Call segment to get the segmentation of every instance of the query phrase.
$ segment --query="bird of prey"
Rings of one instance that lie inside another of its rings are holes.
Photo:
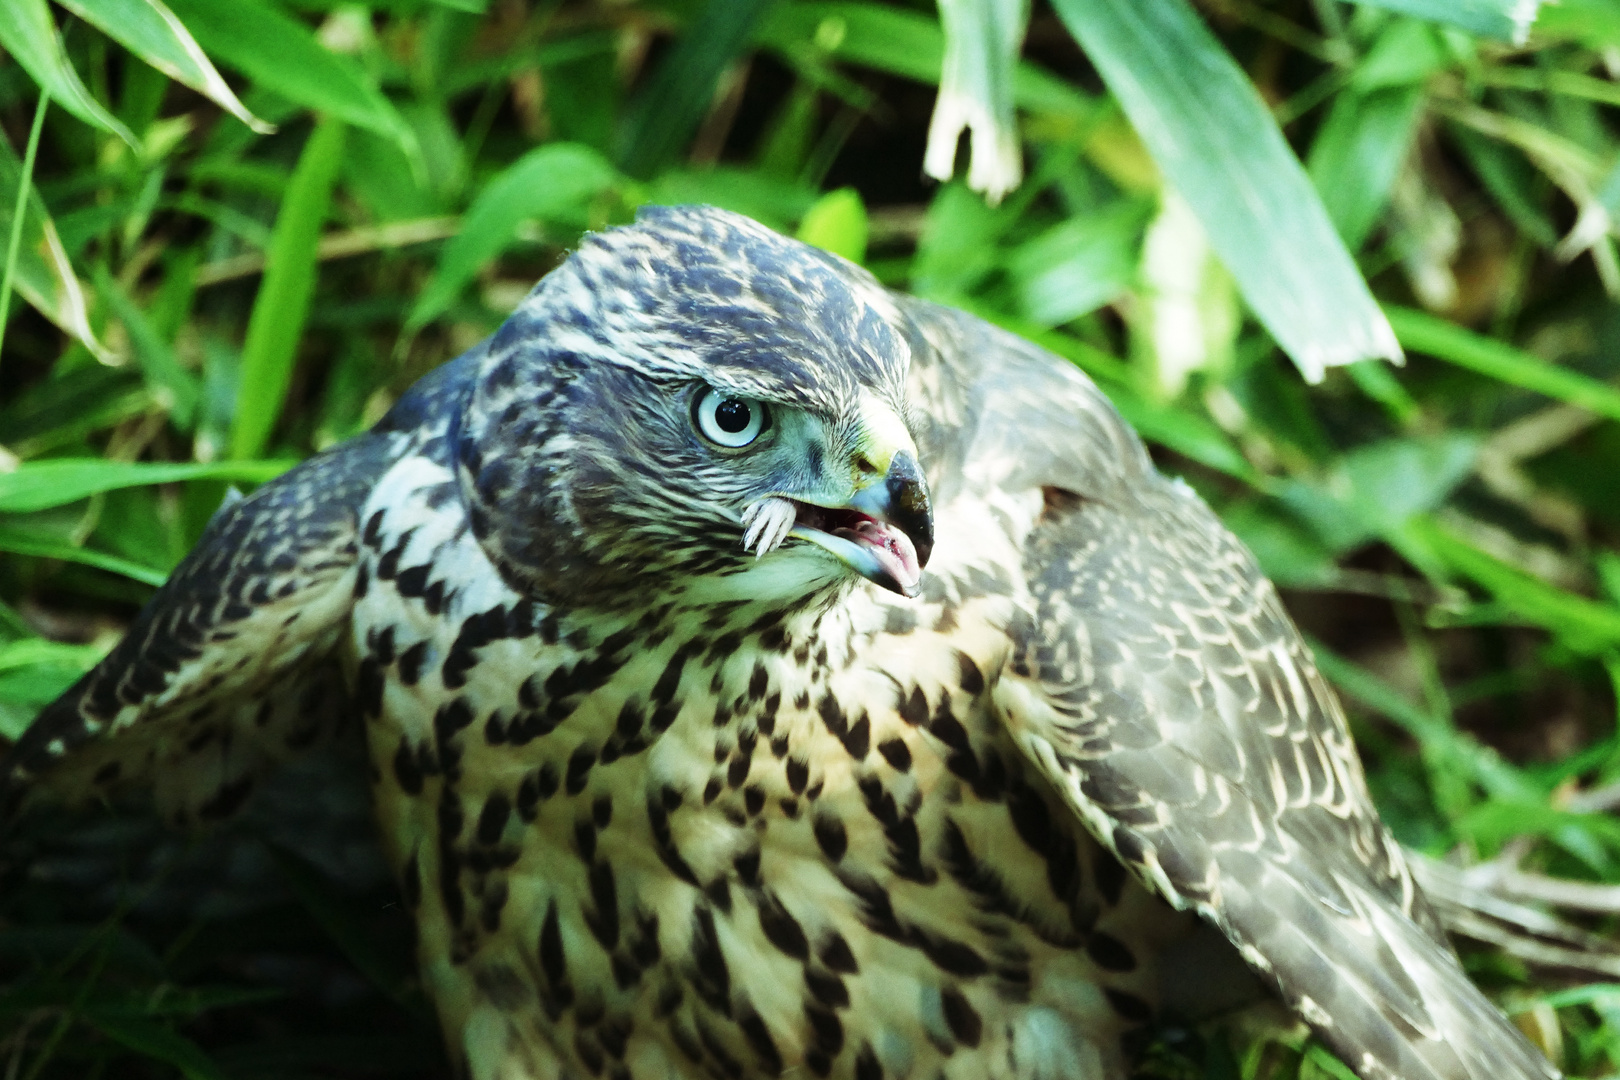
[[[382,841],[418,927],[420,970],[459,1072],[476,1080],[749,1080],[789,1074],[843,1080],[1118,1080],[1130,1067],[1121,1043],[1154,1020],[1162,987],[1197,979],[1169,958],[1200,917],[1364,1080],[1530,1080],[1559,1074],[1466,979],[1370,799],[1341,708],[1255,561],[1187,485],[1158,475],[1139,438],[1076,368],[965,313],[888,292],[862,269],[725,211],[683,206],[643,210],[634,224],[589,235],[490,339],[416,384],[378,426],[228,506],[106,659],[37,719],[4,769],[14,806],[150,791],[173,821],[197,823],[233,812],[269,766],[348,725],[363,726]]]

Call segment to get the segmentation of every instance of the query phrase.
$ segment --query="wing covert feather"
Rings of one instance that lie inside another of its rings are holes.
[[[1372,804],[1341,707],[1253,557],[1189,488],[1158,475],[1139,440],[1094,385],[1070,364],[963,313],[913,301],[913,392],[922,399],[919,439],[941,489],[1043,489],[1045,510],[1024,543],[1027,606],[1013,627],[1014,652],[993,693],[1009,732],[1062,793],[1084,823],[1149,885],[1178,906],[1195,908],[1223,931],[1253,968],[1366,1080],[1530,1080],[1559,1074],[1468,981]]]
[[[159,808],[176,821],[223,816],[242,803],[260,770],[329,734],[346,719],[348,695],[333,652],[353,603],[359,505],[395,452],[390,434],[374,431],[319,455],[217,512],[197,545],[149,601],[118,645],[64,695],[41,712],[0,767],[0,805],[11,809],[37,802],[75,803],[152,785]]]

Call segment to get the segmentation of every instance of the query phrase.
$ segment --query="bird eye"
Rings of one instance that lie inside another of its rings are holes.
[[[700,433],[707,439],[726,448],[741,448],[754,442],[768,425],[769,417],[765,406],[759,402],[732,396],[725,392],[709,386],[698,393],[693,406],[694,418]]]

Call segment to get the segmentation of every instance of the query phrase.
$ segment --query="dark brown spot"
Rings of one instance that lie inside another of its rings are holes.
[[[776,894],[766,889],[760,897],[758,908],[758,915],[761,927],[768,941],[778,949],[789,956],[801,960],[807,959],[809,954],[808,940],[800,924],[785,908]]]
[[[1127,946],[1118,939],[1102,931],[1093,931],[1087,942],[1087,951],[1089,956],[1099,967],[1112,972],[1127,972],[1133,970],[1136,966],[1135,958]]]
[[[828,859],[834,862],[841,860],[847,849],[847,835],[842,821],[836,817],[829,814],[817,814],[813,824],[813,829],[817,842]]]
[[[958,1042],[969,1047],[977,1047],[982,1037],[982,1020],[967,998],[956,987],[948,987],[942,991],[942,1004],[947,1025]]]
[[[896,737],[887,740],[878,745],[878,750],[891,767],[900,772],[906,772],[910,769],[912,758],[908,747],[903,739]]]

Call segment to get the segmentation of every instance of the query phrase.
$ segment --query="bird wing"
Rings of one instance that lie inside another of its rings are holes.
[[[994,690],[997,707],[1014,738],[1096,836],[1156,892],[1214,922],[1317,1034],[1366,1080],[1525,1080],[1559,1075],[1466,978],[1412,880],[1399,848],[1377,816],[1340,706],[1255,560],[1189,487],[1157,475],[1139,441],[1094,386],[1069,364],[969,316],[920,304],[913,308],[915,385],[926,402],[918,433],[942,459],[942,486],[992,482],[1045,490],[1044,509],[1023,548],[1028,607],[1013,626],[1014,651]]]
[[[348,715],[348,696],[335,653],[352,608],[357,560],[357,514],[365,496],[394,455],[396,438],[378,430],[321,454],[215,513],[198,544],[145,606],[123,639],[99,664],[40,714],[0,766],[0,809],[11,810],[37,802],[80,803],[122,791],[152,788],[159,810],[176,823],[226,816],[240,805],[265,767],[332,733]]]

